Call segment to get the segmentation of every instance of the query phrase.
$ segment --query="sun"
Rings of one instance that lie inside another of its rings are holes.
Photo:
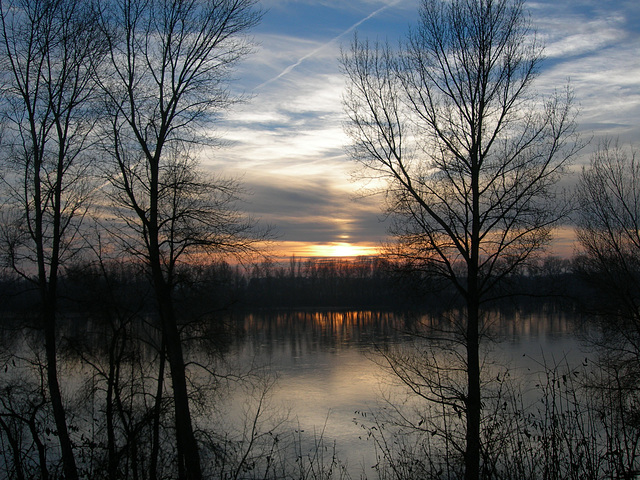
[[[356,245],[344,242],[331,242],[333,243],[319,244],[315,244],[309,245],[308,250],[309,256],[322,257],[350,257],[376,255],[380,253],[378,247],[363,245]]]
[[[315,257],[336,258],[351,258],[361,256],[376,256],[381,254],[381,248],[378,243],[370,242],[365,242],[351,243],[344,241],[318,243],[299,241],[284,241],[279,243],[277,250],[275,253],[278,258],[285,259],[290,258],[292,255],[299,258],[311,258]]]

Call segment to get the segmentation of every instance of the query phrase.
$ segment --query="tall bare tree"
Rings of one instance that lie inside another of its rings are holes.
[[[216,115],[236,101],[225,86],[230,70],[250,49],[244,34],[259,21],[260,13],[255,8],[256,0],[115,0],[104,3],[102,14],[103,32],[109,43],[111,65],[101,78],[107,101],[108,144],[105,150],[112,158],[115,167],[110,177],[113,196],[125,225],[133,235],[120,231],[129,249],[147,263],[158,306],[161,327],[169,363],[174,402],[179,478],[198,479],[202,477],[198,446],[192,425],[183,352],[176,314],[172,298],[177,262],[188,253],[249,248],[254,239],[250,233],[252,224],[241,217],[232,205],[239,189],[235,183],[208,178],[195,168],[192,151],[199,145],[211,143],[210,130]]]
[[[89,157],[87,153],[94,120],[90,106],[95,90],[93,74],[103,50],[90,2],[78,2],[67,0],[4,0],[0,3],[2,99],[1,104],[5,129],[3,151],[4,174],[3,183],[8,200],[4,213],[3,238],[6,256],[11,266],[25,278],[35,283],[40,295],[41,318],[45,339],[48,386],[59,439],[66,478],[75,479],[78,475],[57,373],[56,318],[58,294],[58,277],[61,264],[77,250],[78,230],[87,208]]]
[[[388,45],[372,44],[355,37],[350,50],[343,55],[342,64],[348,80],[344,103],[349,119],[346,130],[352,140],[351,156],[365,167],[365,174],[385,181],[386,206],[395,219],[391,230],[397,239],[397,252],[416,268],[426,268],[450,282],[464,301],[465,308],[447,333],[464,348],[460,356],[466,376],[466,386],[450,390],[435,389],[422,391],[427,398],[452,406],[465,417],[465,439],[460,447],[467,479],[479,479],[481,472],[481,428],[482,404],[479,348],[484,329],[482,305],[493,296],[500,280],[526,262],[548,242],[554,224],[565,214],[553,188],[576,150],[574,116],[569,92],[541,101],[531,90],[543,55],[520,0],[422,0],[418,25],[396,51]]]
[[[606,139],[596,148],[589,166],[583,169],[576,191],[578,220],[577,237],[582,249],[575,263],[590,287],[589,300],[584,303],[590,307],[590,311],[599,322],[599,334],[591,337],[599,353],[602,376],[596,382],[595,394],[599,400],[598,411],[606,427],[608,445],[613,445],[611,457],[619,475],[624,476],[637,469],[637,450],[640,443],[640,429],[635,406],[638,400],[640,344],[640,165],[636,151]]]

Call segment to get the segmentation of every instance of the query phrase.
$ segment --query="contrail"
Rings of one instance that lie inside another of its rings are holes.
[[[397,0],[380,8],[359,21],[338,35],[319,47],[299,59],[294,63],[288,66],[276,76],[255,87],[256,90],[261,88],[281,78],[289,73],[307,59],[315,55],[339,39],[352,31],[368,20],[385,10],[399,3],[402,0]]]

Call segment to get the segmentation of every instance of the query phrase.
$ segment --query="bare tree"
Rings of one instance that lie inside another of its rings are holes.
[[[416,268],[424,268],[448,280],[462,298],[466,307],[447,329],[448,339],[454,338],[464,348],[460,356],[466,376],[464,388],[441,395],[436,388],[428,398],[451,405],[466,418],[466,431],[462,450],[466,479],[480,478],[482,404],[479,347],[484,329],[482,304],[491,299],[499,282],[547,244],[553,226],[565,213],[553,189],[576,150],[574,117],[570,92],[541,101],[531,90],[543,55],[520,0],[422,0],[418,27],[409,33],[399,49],[354,38],[350,51],[343,55],[342,64],[348,80],[344,103],[349,119],[346,129],[352,140],[351,156],[365,167],[364,174],[384,180],[388,212],[395,218],[391,232],[397,237],[396,252]]]
[[[598,146],[592,157],[589,167],[583,169],[576,192],[578,207],[577,237],[582,249],[576,261],[579,270],[595,289],[594,296],[597,300],[596,314],[605,319],[607,350],[614,349],[628,359],[631,352],[634,363],[640,355],[640,224],[640,165],[634,150],[624,148],[608,139]]]
[[[590,167],[583,169],[577,189],[578,213],[577,237],[582,248],[581,267],[585,273],[591,273],[590,278],[596,281],[598,289],[603,290],[606,296],[612,299],[613,310],[604,313],[624,317],[626,322],[630,321],[640,327],[640,166],[635,151],[623,148],[609,139],[600,144],[592,157]]]
[[[600,375],[595,378],[594,396],[600,400],[598,412],[603,423],[616,472],[621,477],[637,469],[640,440],[640,425],[636,412],[639,392],[638,388],[640,349],[640,164],[635,150],[623,147],[610,140],[604,140],[597,148],[588,167],[583,169],[577,189],[578,217],[577,236],[582,250],[576,260],[576,266],[591,288],[588,301],[584,302],[599,321],[599,334],[591,337],[600,355]]]
[[[174,400],[178,466],[180,478],[198,479],[202,477],[198,446],[192,426],[183,353],[172,293],[175,286],[175,266],[185,255],[198,252],[248,249],[256,239],[251,229],[253,223],[244,220],[233,207],[238,191],[236,183],[208,178],[195,168],[192,151],[198,144],[210,143],[209,130],[216,115],[236,101],[225,86],[230,70],[249,49],[244,33],[258,22],[260,14],[255,8],[255,0],[116,0],[103,4],[102,21],[104,34],[109,42],[111,66],[101,77],[107,100],[108,145],[105,150],[112,157],[114,168],[110,176],[113,195],[123,226],[119,236],[126,241],[128,250],[146,261],[155,292],[163,337],[168,359]]]
[[[78,229],[87,208],[89,158],[87,154],[94,118],[89,105],[94,93],[93,72],[101,57],[101,45],[90,3],[62,0],[4,1],[0,2],[2,100],[2,109],[4,125],[4,171],[3,183],[8,202],[4,211],[3,240],[6,257],[11,267],[36,285],[40,296],[41,317],[45,340],[48,387],[60,443],[66,479],[74,479],[78,475],[57,375],[56,321],[58,277],[61,264],[77,250]]]

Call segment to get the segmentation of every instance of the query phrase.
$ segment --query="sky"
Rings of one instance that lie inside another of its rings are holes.
[[[235,72],[231,89],[245,94],[247,101],[234,107],[221,122],[219,134],[225,141],[225,147],[203,157],[203,165],[225,175],[240,178],[249,195],[243,208],[262,223],[274,226],[278,236],[275,253],[280,256],[340,256],[372,254],[388,239],[381,198],[357,195],[361,186],[351,175],[356,166],[344,151],[349,141],[343,131],[344,116],[341,98],[346,80],[340,71],[340,48],[348,49],[355,31],[362,38],[387,40],[394,45],[417,19],[420,0],[262,0],[264,18],[251,34],[256,45],[253,53],[241,62]],[[545,60],[534,88],[543,93],[572,86],[580,111],[578,122],[582,138],[591,142],[576,159],[573,167],[576,172],[588,161],[590,152],[600,139],[608,137],[640,147],[640,2],[596,0],[542,0],[525,2],[539,37],[545,44]],[[559,230],[551,253],[572,254],[571,228]]]

